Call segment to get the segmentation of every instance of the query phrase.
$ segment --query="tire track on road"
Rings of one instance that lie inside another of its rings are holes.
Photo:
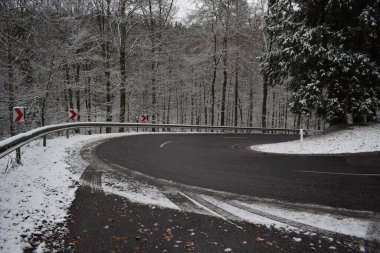
[[[91,192],[95,194],[99,194],[103,193],[101,177],[102,177],[102,171],[96,169],[92,166],[88,166],[84,171],[81,176],[80,179],[80,185],[86,188],[90,188]]]

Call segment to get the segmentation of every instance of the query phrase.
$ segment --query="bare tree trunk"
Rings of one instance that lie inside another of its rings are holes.
[[[66,112],[68,112],[68,98],[66,85],[63,92],[64,100],[65,113]]]
[[[69,109],[72,108],[73,108],[73,102],[72,91],[70,87],[70,80],[69,67],[67,63],[66,63],[64,67],[64,77],[65,83],[64,94],[65,108],[65,112],[68,113]],[[68,139],[69,136],[69,130],[66,130],[66,135]],[[69,118],[67,116],[67,122],[69,122]]]
[[[7,79],[5,82],[5,90],[8,94],[8,101],[9,119],[10,135],[13,136],[16,134],[15,127],[15,125],[13,121],[13,107],[15,106],[14,91],[14,86],[13,81],[14,77],[13,66],[13,53],[12,46],[10,42],[8,42],[6,51],[7,63],[6,67],[7,69]],[[16,163],[21,164],[21,152],[20,148],[16,148]]]
[[[155,73],[157,65],[157,63],[155,57],[156,50],[155,31],[155,21],[153,15],[153,5],[151,0],[149,0],[149,15],[150,29],[151,35],[150,33],[151,45],[151,58],[152,56],[151,63],[151,78],[152,106],[152,113],[151,117],[153,125],[155,122],[156,124],[156,106],[157,102],[156,95],[156,78]],[[157,130],[154,128],[152,128],[152,132],[154,132]]]
[[[169,95],[168,99],[167,112],[166,124],[169,124],[170,122],[171,105],[171,88],[169,88]]]
[[[68,90],[69,96],[69,104],[70,108],[74,108],[73,95],[72,87],[71,89],[70,87]]]
[[[92,93],[91,86],[91,77],[87,76],[86,78],[85,76],[85,104],[87,115],[87,121],[90,122],[92,121],[92,100],[91,91]],[[86,72],[87,71],[91,69],[88,63],[86,61],[83,66],[83,68]],[[90,136],[92,133],[92,131],[90,127],[87,131],[87,132]]]
[[[207,125],[208,123],[208,109],[207,104],[206,93],[207,95],[206,90],[206,84],[204,87],[203,94],[203,98],[204,114],[204,125]]]
[[[161,117],[161,121],[159,122],[165,123],[166,121],[166,110],[167,112],[166,107],[167,107],[166,102],[166,89],[164,86],[163,91],[163,96],[162,94],[163,99],[160,102],[161,106],[162,104],[161,113],[162,111]],[[163,128],[162,130],[165,131],[167,130]]]
[[[81,105],[80,96],[80,86],[79,82],[80,74],[80,66],[78,63],[76,66],[76,74],[75,78],[76,88],[76,108],[78,111],[77,120],[80,121],[80,103]]]
[[[239,98],[239,103],[238,103],[240,115],[240,125],[243,126],[244,124],[243,117],[243,113],[242,102]]]
[[[266,124],[267,106],[268,86],[268,79],[267,75],[264,75],[263,80],[263,94],[262,111],[262,127],[265,128],[266,128]]]
[[[214,26],[214,24],[212,24],[213,36],[213,64],[214,62],[213,71],[213,75],[211,85],[211,126],[214,126],[215,124],[215,86],[217,75],[217,68],[218,64],[217,53],[217,36]]]
[[[253,111],[254,107],[253,98],[253,88],[251,84],[249,95],[249,109],[248,122],[248,126],[251,127],[253,126]]]
[[[236,50],[235,69],[235,81],[234,102],[234,126],[237,126],[238,120],[238,116],[239,96],[239,68],[240,54],[239,56],[240,48],[240,40],[239,35],[241,22],[240,17],[241,17],[240,6],[240,1],[236,1],[235,3],[236,13],[236,44],[237,52]]]
[[[235,67],[235,82],[234,101],[234,126],[237,126],[238,118],[238,106],[239,94],[238,96],[239,88],[239,36],[237,33],[236,38],[236,45],[238,49],[237,52]]]
[[[65,81],[64,82],[65,86],[63,92],[64,98],[64,102],[65,112],[68,112],[69,106],[68,92],[67,88],[69,85],[69,80],[67,80],[67,75],[66,70],[65,72],[64,70],[63,77]],[[65,71],[67,67],[67,63],[65,66]]]
[[[54,72],[53,70],[53,66],[54,58],[53,58],[50,65],[51,67],[49,71],[47,84],[44,90],[45,93],[42,99],[41,110],[41,125],[42,127],[45,126],[46,115],[46,109],[47,105],[46,105],[48,97],[50,93],[50,89],[52,84],[52,79],[58,69],[57,68]],[[44,141],[43,146],[46,146],[46,137],[44,137]]]
[[[176,123],[179,124],[179,113],[180,113],[179,111],[180,107],[178,93],[178,87],[177,85],[175,94],[176,102]]]
[[[170,84],[168,92],[168,96],[166,110],[166,118],[163,119],[163,123],[169,124],[170,122],[171,104],[172,86],[171,86],[173,81],[172,70],[172,59],[169,55],[169,76]],[[170,132],[170,128],[167,128],[166,131]]]
[[[192,94],[190,97],[191,103],[190,119],[191,117],[190,121],[190,124],[193,125],[194,123],[194,99]]]
[[[65,64],[65,71],[66,81],[68,93],[68,109],[73,109],[74,107],[73,98],[73,94],[72,89],[70,83],[70,70],[68,64]]]
[[[130,103],[131,93],[132,92],[128,91],[126,93],[126,98],[128,102],[126,104],[126,120],[129,121],[131,120],[130,113],[130,106],[131,108]]]
[[[275,128],[275,120],[276,110],[275,105],[276,107],[276,100],[275,102],[276,96],[276,95],[274,91],[272,93],[272,112],[271,127],[274,128]]]
[[[105,73],[106,85],[106,121],[108,122],[112,122],[112,106],[111,89],[110,70],[110,66],[109,59],[107,59],[106,62],[106,69]],[[111,133],[112,130],[111,127],[107,127],[106,129],[106,133]],[[107,47],[108,49],[108,46]]]
[[[302,116],[300,112],[297,116],[297,128],[300,129],[301,127],[301,122]]]
[[[284,120],[285,122],[284,127],[287,128],[288,126],[288,97],[286,93],[286,99],[284,109],[285,118]]]
[[[86,97],[85,101],[87,114],[87,121],[89,122],[93,121],[91,119],[91,112],[92,108],[91,101],[91,91],[90,80],[87,80],[87,86],[85,91],[86,93]],[[88,131],[88,134],[91,135],[91,127]]]
[[[14,86],[13,81],[14,77],[13,66],[13,52],[11,43],[8,43],[7,52],[7,82],[6,89],[8,92],[8,101],[9,118],[10,134],[11,136],[15,135],[15,125],[14,125],[12,112],[15,105],[14,90]]]
[[[202,113],[204,106],[202,96],[202,82],[199,82],[198,93],[199,97],[198,95],[197,112],[197,123],[195,124],[199,125],[201,124],[202,118]]]
[[[80,65],[78,64],[77,63],[75,67],[76,69],[75,81],[76,95],[76,108],[78,112],[77,116],[77,120],[80,121],[80,100],[80,86],[79,81],[80,69]],[[79,133],[80,131],[80,129],[78,128],[74,130],[76,131],[74,132]]]
[[[106,83],[106,121],[108,122],[112,122],[113,115],[112,114],[112,104],[111,83],[111,55],[110,34],[110,28],[106,28],[106,26],[109,21],[103,16],[103,28],[105,32],[106,37],[105,40],[107,40],[103,44],[103,51],[105,59],[105,72],[104,72]],[[107,4],[107,17],[111,16],[110,6],[111,0],[106,0]],[[106,127],[106,133],[111,133],[112,129],[111,127]]]
[[[321,121],[320,117],[318,117],[317,124],[317,130],[321,130]]]
[[[120,108],[119,122],[125,122],[126,102],[126,81],[127,77],[126,68],[126,39],[127,33],[126,24],[124,20],[125,18],[126,4],[126,0],[120,0],[120,17],[122,20],[120,26],[120,44],[119,53],[120,75],[121,78],[120,83],[120,104],[119,108]],[[118,132],[124,132],[124,127],[120,127]]]
[[[223,39],[223,78],[222,93],[221,108],[221,112],[220,125],[223,126],[225,125],[225,119],[226,101],[226,92],[228,79],[227,68],[227,63],[228,57],[227,53],[228,41],[227,35],[225,35]]]

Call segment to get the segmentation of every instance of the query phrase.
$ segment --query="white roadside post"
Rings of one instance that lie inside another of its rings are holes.
[[[304,129],[300,129],[300,133],[299,131],[300,135],[300,149],[302,149],[304,134]]]

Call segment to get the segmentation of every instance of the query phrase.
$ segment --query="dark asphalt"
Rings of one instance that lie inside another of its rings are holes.
[[[64,239],[64,248],[57,252],[87,252],[92,253],[115,252],[143,252],[147,253],[178,252],[193,252],[208,253],[231,252],[271,253],[290,252],[360,252],[359,246],[362,242],[354,238],[338,235],[332,241],[327,238],[314,235],[291,232],[285,233],[273,228],[246,223],[239,223],[235,225],[219,218],[144,205],[129,202],[125,199],[115,195],[106,195],[102,192],[94,193],[88,188],[82,186],[78,189],[76,198],[70,209],[71,217],[68,221],[67,226],[70,232]],[[297,243],[294,238],[299,238]]]
[[[358,210],[380,211],[380,177],[368,176],[304,173],[298,170],[360,174],[380,174],[380,162],[379,155],[347,156],[316,156],[274,155],[248,151],[246,147],[255,144],[278,142],[298,138],[296,136],[251,134],[252,135],[220,134],[159,134],[157,135],[141,135],[124,137],[110,140],[98,146],[96,152],[99,158],[154,177],[172,180],[176,182],[218,190],[264,198],[269,198],[293,202],[308,203]]]

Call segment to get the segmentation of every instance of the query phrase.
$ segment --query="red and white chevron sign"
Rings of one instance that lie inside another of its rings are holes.
[[[145,114],[141,114],[139,117],[139,121],[140,123],[144,123],[148,121],[149,119],[149,115]]]
[[[25,107],[14,107],[13,110],[13,122],[24,122],[25,120]]]
[[[69,114],[69,120],[76,121],[78,117],[78,110],[76,109],[70,109],[68,110]]]

